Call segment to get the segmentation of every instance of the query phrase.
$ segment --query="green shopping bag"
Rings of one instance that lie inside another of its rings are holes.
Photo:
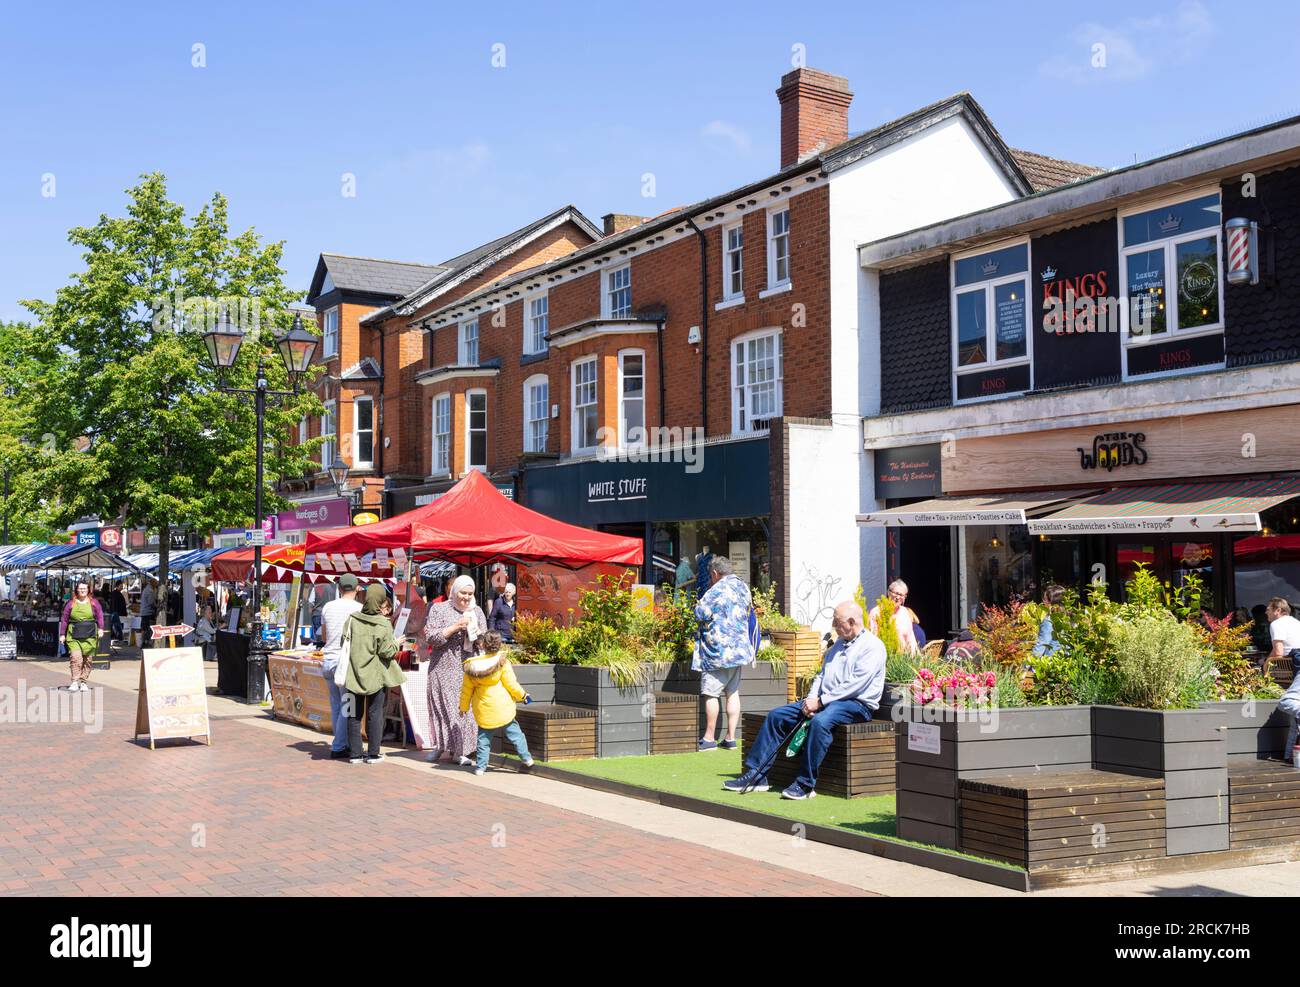
[[[797,755],[801,749],[806,739],[810,724],[810,720],[806,719],[797,727],[796,731],[788,743],[785,752],[787,757],[793,757]]]

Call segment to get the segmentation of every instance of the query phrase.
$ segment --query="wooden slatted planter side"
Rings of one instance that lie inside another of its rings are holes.
[[[798,679],[802,676],[814,674],[819,670],[822,660],[821,637],[813,628],[803,627],[795,631],[772,631],[768,633],[773,644],[783,649],[786,653],[787,679],[787,701],[793,701],[799,698],[797,686]]]
[[[1033,872],[1084,867],[1165,856],[1165,817],[1164,780],[1086,769],[1058,773],[1020,774],[960,780],[960,849],[1006,861]]]
[[[535,703],[517,708],[516,719],[527,741],[530,752],[535,759],[549,761],[594,758],[596,754],[596,710]],[[513,753],[513,748],[499,731],[493,738],[493,751]]]
[[[819,793],[849,798],[893,793],[895,784],[895,725],[890,721],[872,721],[867,723],[844,725],[835,728],[831,746],[818,772],[817,789]],[[781,751],[768,774],[768,782],[775,787],[785,788],[795,780],[800,771],[801,757],[788,757]],[[763,725],[767,714],[745,712],[742,716],[742,754],[750,749]]]

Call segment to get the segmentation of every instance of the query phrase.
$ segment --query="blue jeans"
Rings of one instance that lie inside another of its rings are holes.
[[[341,752],[349,749],[348,726],[348,718],[342,713],[342,697],[344,690],[334,683],[334,676],[337,664],[324,663],[323,672],[329,693],[333,733],[331,752]]]
[[[869,707],[857,700],[848,699],[830,702],[812,717],[808,733],[802,748],[797,756],[801,758],[801,771],[795,781],[805,789],[815,789],[818,771],[832,740],[832,730],[836,725],[866,722],[871,719]],[[776,748],[801,718],[802,703],[792,703],[772,710],[767,716],[757,739],[745,759],[745,768],[757,770],[776,757],[784,755]]]
[[[498,728],[488,729],[479,727],[477,739],[476,764],[478,768],[487,769],[493,735]],[[505,737],[512,742],[520,759],[527,761],[530,757],[526,739],[517,722],[513,720],[504,727]]]

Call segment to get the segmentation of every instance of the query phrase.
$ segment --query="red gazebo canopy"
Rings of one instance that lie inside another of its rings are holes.
[[[464,565],[476,565],[500,559],[522,562],[551,562],[572,568],[600,562],[641,566],[645,552],[641,539],[606,534],[563,522],[524,507],[503,496],[480,471],[472,471],[434,503],[376,524],[308,533],[305,545],[306,553],[350,554],[361,556],[379,549],[403,549],[417,557],[436,557]]]

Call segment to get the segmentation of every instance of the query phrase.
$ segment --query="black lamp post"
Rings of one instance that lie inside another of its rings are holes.
[[[263,528],[264,420],[267,398],[296,397],[300,378],[310,366],[317,344],[317,337],[303,328],[301,316],[295,313],[293,327],[289,332],[276,338],[276,347],[287,370],[292,387],[290,391],[270,390],[265,374],[264,354],[259,351],[255,387],[249,388],[219,387],[224,393],[253,395],[256,423],[256,454],[255,531],[261,532]],[[260,541],[254,544],[254,619],[250,625],[252,632],[249,660],[247,699],[262,702],[267,649],[262,640],[262,623],[260,617],[262,602],[262,547]],[[235,366],[244,337],[243,330],[229,321],[227,312],[223,309],[214,328],[203,336],[212,364],[220,371]]]

